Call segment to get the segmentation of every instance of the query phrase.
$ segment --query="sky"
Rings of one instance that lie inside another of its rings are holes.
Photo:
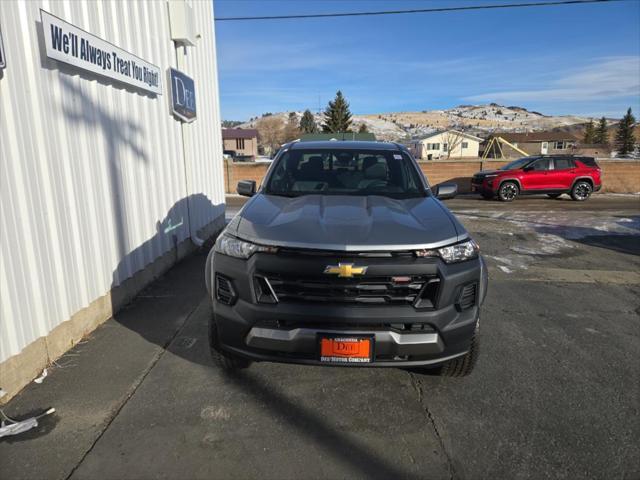
[[[520,106],[549,115],[569,114],[620,118],[630,106],[640,119],[640,0],[629,0],[618,3],[364,17],[233,22],[215,22],[222,118],[226,120],[247,120],[262,113],[323,108],[339,89],[344,93],[354,114],[445,109],[462,104],[495,103]],[[214,0],[215,17],[324,13],[509,3],[522,3],[526,0],[395,0],[323,0]]]

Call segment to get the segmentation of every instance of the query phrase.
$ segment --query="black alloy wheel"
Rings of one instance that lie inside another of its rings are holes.
[[[500,187],[498,192],[498,196],[500,200],[506,202],[510,202],[514,200],[519,194],[519,189],[518,185],[514,182],[507,181],[503,183]]]

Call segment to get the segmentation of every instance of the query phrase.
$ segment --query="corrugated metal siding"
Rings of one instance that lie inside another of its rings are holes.
[[[215,183],[214,196],[207,199],[198,199],[190,205],[195,224],[205,225],[214,220],[216,216],[224,212],[219,200],[225,197],[223,162],[219,159],[223,148],[220,128],[211,129],[212,125],[221,126],[218,95],[217,62],[215,52],[215,42],[213,2],[192,2],[195,12],[196,29],[201,35],[196,47],[187,49],[186,60],[183,70],[194,79],[196,87],[196,99],[198,111],[198,121],[184,126],[187,157],[189,161],[189,191],[210,191],[208,188],[213,178],[220,180]],[[217,208],[207,208],[208,202],[212,202]],[[184,50],[180,49],[179,54]]]
[[[155,98],[47,59],[43,52],[39,7],[159,66],[163,71],[176,64],[176,51],[170,37],[167,3],[163,2],[115,1],[106,2],[78,1],[47,2],[19,1],[0,2],[0,21],[8,62],[0,80],[0,362],[15,354],[171,248],[176,234],[178,242],[189,237],[189,208],[195,231],[222,215],[224,196],[212,2],[193,2],[199,32],[203,36],[195,48],[189,48],[185,72],[195,79],[198,113],[197,122],[183,127],[169,114],[167,78],[163,78],[163,95]],[[181,128],[185,130],[187,148],[183,150]],[[165,228],[182,222],[181,226],[165,234]],[[193,194],[187,203],[187,190]]]

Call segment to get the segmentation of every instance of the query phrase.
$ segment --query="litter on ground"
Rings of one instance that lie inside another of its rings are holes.
[[[50,408],[41,414],[21,421],[15,420],[9,417],[0,409],[0,416],[2,420],[0,423],[0,437],[15,435],[25,432],[33,428],[38,426],[38,419],[51,414],[55,412],[55,408]]]
[[[38,384],[41,384],[47,376],[48,374],[46,367],[38,378],[34,379],[34,382]]]

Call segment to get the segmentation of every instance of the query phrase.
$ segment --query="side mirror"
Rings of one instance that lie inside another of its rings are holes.
[[[250,197],[256,194],[256,182],[252,180],[243,180],[238,182],[237,187],[237,193],[240,195]]]
[[[437,198],[442,200],[454,198],[457,194],[458,190],[458,186],[454,183],[444,183],[446,184],[441,184],[435,187],[435,193]]]
[[[523,169],[524,172],[528,172],[534,170],[534,167],[531,165],[527,165],[529,166],[525,166]]]

